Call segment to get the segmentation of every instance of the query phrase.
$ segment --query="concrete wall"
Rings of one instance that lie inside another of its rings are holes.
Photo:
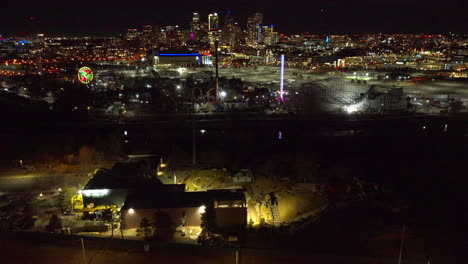
[[[166,212],[171,218],[176,227],[180,225],[182,220],[181,221],[182,214],[185,210],[186,220],[186,226],[200,226],[201,222],[201,215],[199,212],[199,207],[189,207],[185,208],[174,208],[152,209],[134,209],[134,213],[130,214],[127,210],[122,210],[122,216],[125,222],[125,229],[137,228],[140,224],[141,220],[145,217],[153,224],[156,211]]]
[[[185,212],[186,218],[186,227],[199,227],[201,224],[201,215],[199,211],[199,207],[187,207],[185,208],[174,208],[152,209],[134,209],[134,213],[130,214],[127,210],[122,210],[122,217],[124,220],[126,229],[137,228],[140,224],[141,220],[145,217],[150,221],[150,223],[154,222],[154,216],[157,211],[162,211],[167,213],[171,218],[176,227],[180,225],[182,213]],[[218,226],[222,228],[235,227],[239,226],[244,227],[247,225],[247,208],[240,208],[215,208],[216,218]]]
[[[243,207],[236,207],[232,208],[215,208],[216,217],[216,221],[218,225],[218,227],[222,228],[237,227],[245,227],[247,224],[247,208]]]

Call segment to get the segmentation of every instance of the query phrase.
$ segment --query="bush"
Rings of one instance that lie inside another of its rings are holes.
[[[20,218],[18,222],[16,223],[18,227],[22,230],[27,230],[33,227],[35,223],[36,219],[35,219],[29,215],[24,215],[24,216]]]
[[[62,229],[62,220],[55,214],[53,214],[50,220],[48,225],[46,226],[46,230],[49,232],[57,232],[57,231]]]
[[[25,215],[15,214],[8,219],[8,230],[12,231],[21,230],[27,230],[33,227],[35,222],[37,220],[28,215]]]
[[[139,236],[143,237],[144,240],[147,240],[152,236],[153,232],[153,228],[147,218],[143,218],[140,223],[140,225],[137,229],[137,236]]]
[[[219,235],[217,235],[218,228],[216,222],[216,215],[213,206],[207,206],[204,213],[201,216],[201,224],[202,232],[201,232],[199,240],[200,240],[201,244],[208,245],[218,245],[220,241]]]

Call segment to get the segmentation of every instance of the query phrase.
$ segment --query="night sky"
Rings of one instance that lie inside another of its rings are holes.
[[[418,33],[468,32],[468,1],[460,0],[393,0],[285,0],[240,0],[236,1],[190,0],[149,1],[135,0],[94,0],[43,0],[28,4],[29,1],[10,1],[2,4],[0,19],[0,34],[23,32],[41,32],[49,34],[88,35],[96,35],[111,36],[128,28],[147,23],[154,24],[177,24],[187,28],[193,11],[200,12],[204,21],[208,12],[215,11],[223,15],[229,9],[241,26],[245,27],[246,17],[251,13],[264,11],[264,24],[272,24],[282,33],[298,33],[302,32],[323,33]]]

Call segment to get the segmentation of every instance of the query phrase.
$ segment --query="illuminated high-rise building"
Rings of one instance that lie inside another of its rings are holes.
[[[236,26],[234,21],[234,17],[231,14],[229,10],[228,9],[227,15],[226,13],[224,25],[222,30],[221,39],[223,43],[232,46],[234,46]]]
[[[229,27],[229,26],[233,27],[235,22],[234,23],[234,18],[231,14],[230,10],[228,10],[227,15],[226,13],[224,24],[224,28]]]
[[[154,28],[153,25],[147,24],[143,25],[142,26],[142,34],[145,35],[149,35],[153,33],[154,32]]]
[[[274,31],[274,26],[272,25],[270,26],[262,26],[261,29],[261,42],[262,42],[267,45],[269,45],[274,44],[278,42],[278,33]]]
[[[199,13],[195,12],[193,14],[192,21],[194,28],[192,29],[196,29],[199,28],[200,21],[200,17]]]
[[[215,12],[208,15],[208,31],[217,30],[219,29],[219,18],[218,13]]]
[[[141,36],[142,43],[143,47],[147,48],[148,49],[154,48],[156,44],[156,36],[155,32],[154,27],[153,25],[147,25],[142,25]]]
[[[208,38],[211,43],[214,43],[215,41],[219,41],[221,32],[219,25],[219,18],[218,13],[215,12],[208,15]]]
[[[261,41],[261,26],[263,22],[263,13],[255,13],[248,17],[247,22],[247,30],[246,43],[249,45],[254,45],[259,42]]]
[[[200,30],[198,32],[198,36],[196,36],[196,39],[197,41],[205,43],[208,42],[208,25],[207,21],[201,21],[200,24]]]
[[[193,14],[190,31],[190,38],[194,40],[198,40],[199,39],[200,23],[200,16],[198,12],[194,12]]]
[[[127,28],[126,36],[125,36],[127,40],[132,40],[138,37],[140,33],[138,30],[139,29],[133,28],[129,28],[128,30]]]

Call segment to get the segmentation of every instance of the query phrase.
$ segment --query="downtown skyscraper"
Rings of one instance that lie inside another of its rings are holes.
[[[250,45],[254,45],[261,41],[261,26],[263,23],[263,13],[255,13],[248,17],[247,22],[246,44]]]

